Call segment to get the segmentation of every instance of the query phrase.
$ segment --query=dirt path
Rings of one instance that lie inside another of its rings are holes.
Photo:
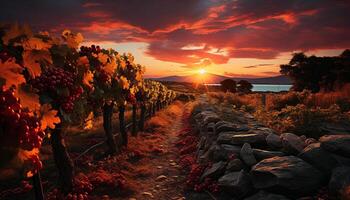
[[[149,120],[162,125],[154,130],[156,131],[149,134],[149,130],[139,136],[136,140],[143,140],[143,147],[131,146],[130,149],[144,150],[146,153],[144,158],[134,163],[131,169],[129,169],[131,177],[130,178],[133,182],[134,186],[136,190],[134,194],[124,199],[133,200],[138,199],[153,199],[176,200],[183,199],[183,188],[185,176],[181,172],[181,168],[178,164],[179,156],[178,149],[175,145],[178,140],[178,133],[183,127],[182,117],[186,106],[173,105],[165,111],[161,111],[161,113],[153,119]],[[167,117],[168,123],[162,124],[160,121]],[[133,138],[130,142],[133,146]]]

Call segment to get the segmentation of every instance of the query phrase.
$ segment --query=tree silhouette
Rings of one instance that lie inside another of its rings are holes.
[[[331,91],[336,90],[340,88],[345,84],[350,82],[350,50],[345,50],[341,55],[332,57],[327,57],[307,56],[303,53],[295,53],[289,63],[290,64],[282,65],[280,66],[281,70],[280,71],[281,73],[290,77],[293,81],[293,85],[292,90],[301,91],[305,89],[310,90],[313,92],[319,92],[320,90],[327,91]]]
[[[220,82],[222,91],[226,92],[230,92],[235,93],[236,91],[236,81],[235,81],[232,79],[226,79]]]
[[[240,80],[238,83],[238,84],[237,88],[238,92],[246,93],[250,93],[253,87],[253,85],[249,82],[246,80]]]

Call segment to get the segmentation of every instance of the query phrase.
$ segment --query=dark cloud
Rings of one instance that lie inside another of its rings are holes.
[[[274,64],[260,64],[256,65],[247,66],[243,67],[248,69],[251,68],[255,68],[268,66],[272,66]]]
[[[147,54],[159,60],[181,63],[188,67],[195,67],[209,63],[218,64],[226,63],[231,58],[248,58],[271,59],[275,58],[282,53],[300,50],[304,51],[337,48],[342,49],[350,47],[350,4],[346,1],[318,0],[238,0],[234,1],[202,0],[189,0],[185,1],[173,0],[130,0],[126,1],[118,0],[62,0],[58,1],[38,0],[26,1],[20,0],[2,1],[0,22],[17,22],[30,24],[36,29],[58,32],[66,28],[83,32],[87,39],[96,41],[101,40],[106,40],[118,42],[133,41],[149,42]],[[204,48],[191,49],[183,48],[188,45],[199,46]]]

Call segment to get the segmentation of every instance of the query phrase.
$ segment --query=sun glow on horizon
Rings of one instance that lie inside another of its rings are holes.
[[[198,73],[202,75],[207,73],[207,71],[206,70],[202,68],[203,69],[199,69],[198,72]]]

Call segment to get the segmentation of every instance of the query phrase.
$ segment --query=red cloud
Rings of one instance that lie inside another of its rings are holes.
[[[252,58],[269,59],[274,58],[281,53],[299,50],[310,50],[340,48],[350,48],[350,4],[345,1],[306,1],[300,0],[290,1],[272,0],[267,3],[263,0],[212,1],[202,0],[189,0],[185,1],[173,0],[151,0],[147,1],[131,0],[126,1],[118,0],[87,0],[83,2],[66,0],[58,1],[51,1],[39,0],[25,4],[18,0],[2,2],[0,21],[10,22],[15,21],[33,24],[35,29],[45,29],[57,31],[64,28],[68,28],[83,32],[86,38],[96,41],[97,40],[121,42],[132,41],[140,41],[149,43],[147,54],[159,60],[181,63],[185,66],[189,67],[210,62],[216,64],[226,63],[231,58]],[[203,49],[184,49],[185,46],[198,44],[203,45]]]

